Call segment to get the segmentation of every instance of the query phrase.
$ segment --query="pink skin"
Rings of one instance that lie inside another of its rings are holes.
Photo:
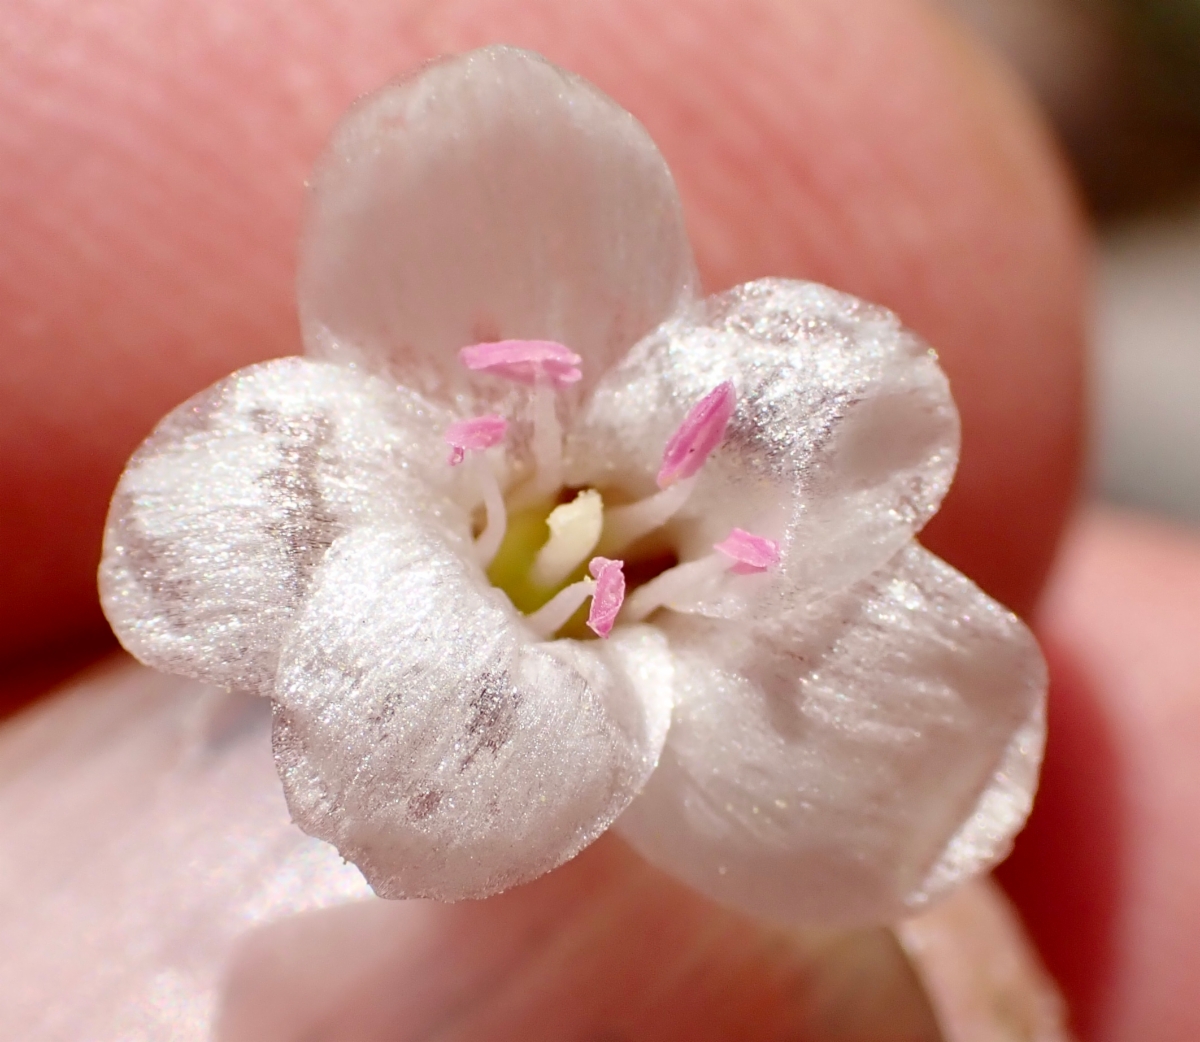
[[[587,624],[600,638],[608,638],[624,600],[626,586],[623,571],[624,562],[597,556],[593,558],[589,564],[589,572],[596,581],[596,587],[592,599]]]
[[[905,0],[802,0],[797,4],[625,0],[575,7],[567,20],[555,0],[304,5],[282,23],[273,5],[179,0],[164,19],[161,4],[114,5],[105,19],[60,19],[53,5],[7,4],[4,27],[21,60],[10,66],[12,100],[53,97],[54,105],[14,104],[4,146],[5,288],[20,305],[2,313],[13,368],[0,396],[0,482],[22,508],[1,511],[6,545],[21,546],[21,567],[3,572],[3,707],[11,709],[53,686],[65,665],[96,654],[95,553],[109,495],[126,457],[165,410],[237,366],[295,350],[292,249],[301,178],[327,131],[324,120],[300,120],[286,83],[298,57],[312,70],[312,104],[330,115],[411,63],[504,38],[583,73],[636,111],[666,153],[687,200],[703,280],[717,290],[763,273],[812,277],[895,307],[934,343],[953,380],[970,445],[954,494],[926,534],[935,548],[1005,603],[1030,612],[1077,492],[1085,242],[1077,207],[1029,104],[926,5]],[[1195,944],[1200,857],[1183,855],[1200,834],[1186,737],[1200,729],[1200,660],[1194,612],[1200,540],[1183,534],[1149,566],[1139,526],[1089,518],[1068,544],[1069,565],[1043,615],[1100,682],[1061,700],[1050,744],[1058,765],[1039,797],[1050,841],[1024,844],[1022,910],[1079,972],[1052,958],[1080,1009],[1092,1005],[1090,1040],[1199,1038],[1200,952]],[[748,1040],[779,1036],[778,1011],[795,1009],[794,977],[738,962],[723,976],[712,952],[752,950],[752,941],[710,942],[729,917],[655,882],[641,905],[578,950],[586,953],[520,1005],[523,960],[513,956],[487,988],[463,969],[477,953],[494,953],[505,926],[524,944],[531,924],[547,924],[541,946],[519,948],[528,965],[595,925],[596,903],[645,865],[614,866],[594,847],[568,866],[495,902],[451,906],[415,940],[391,939],[406,958],[440,968],[447,1003],[482,994],[506,1000],[472,1007],[469,1024],[490,1039],[528,1038],[531,1023],[553,1034],[578,1034],[598,981],[626,981],[649,915],[683,939],[637,968],[651,998],[624,1002],[665,1039],[695,1038],[743,1010],[736,1030]],[[1069,740],[1093,713],[1127,713],[1111,731],[1119,762],[1140,765],[1121,777],[1121,811],[1136,840],[1123,849],[1111,895],[1094,892],[1092,846],[1063,838],[1097,769],[1093,743]],[[1096,948],[1075,939],[1112,926],[1116,962],[1102,978],[1082,962]],[[395,984],[382,996],[355,994],[355,1007],[378,1018],[413,995]],[[685,8],[688,33],[658,32],[653,67],[635,60],[639,43]],[[311,989],[285,1006],[299,1036],[319,1017]],[[62,171],[61,151],[89,154],[96,172],[83,183]],[[53,26],[80,61],[62,64],[60,49],[31,46]],[[700,986],[665,988],[679,964],[705,970]],[[1121,576],[1144,583],[1143,597],[1103,587]],[[966,244],[984,244],[979,265],[955,264]],[[574,918],[553,903],[560,889],[578,899]],[[147,206],[149,182],[166,209]],[[160,134],[165,112],[178,133]],[[699,132],[696,97],[707,99]],[[195,350],[161,351],[178,340]],[[788,132],[798,118],[813,132]],[[95,250],[72,248],[82,234]]]
[[[733,385],[726,380],[692,407],[677,430],[668,441],[664,452],[662,465],[657,478],[657,486],[664,489],[695,474],[722,440],[728,423],[733,413],[736,397]]]
[[[450,466],[456,466],[463,461],[466,450],[478,451],[494,446],[503,440],[507,427],[507,421],[496,413],[465,419],[454,422],[446,430],[444,439],[452,448],[449,460]]]
[[[580,357],[562,345],[552,341],[530,340],[505,340],[478,344],[460,349],[459,358],[469,370],[486,372],[530,386],[546,383],[561,389],[581,379]]]
[[[410,64],[498,39],[533,48],[584,74],[638,113],[666,153],[686,199],[704,282],[717,290],[766,272],[811,277],[891,305],[934,343],[953,380],[971,446],[953,495],[927,534],[943,554],[1008,605],[1030,611],[1076,494],[1085,246],[1075,203],[1030,104],[927,5],[903,0],[803,0],[796,4],[630,0],[572,7],[569,20],[556,0],[301,5],[283,22],[271,4],[178,0],[162,18],[163,4],[113,5],[104,19],[64,18],[53,4],[6,5],[12,132],[4,138],[5,288],[18,303],[1,315],[13,367],[0,395],[0,483],[21,508],[1,511],[6,546],[21,546],[21,564],[2,573],[5,666],[0,703],[9,710],[53,686],[65,665],[96,654],[95,555],[108,498],[126,457],[167,408],[241,365],[295,350],[292,252],[302,179],[326,132],[328,119],[298,119],[289,77],[299,59],[311,70],[311,108],[331,115]],[[1200,539],[1186,536],[1151,569],[1138,527],[1088,521],[1071,544],[1074,560],[1047,614],[1105,683],[1060,703],[1056,770],[1039,803],[1072,815],[1096,768],[1092,744],[1070,741],[1084,712],[1128,712],[1113,734],[1120,761],[1154,766],[1122,777],[1123,810],[1138,840],[1124,848],[1110,908],[1119,960],[1109,976],[1088,981],[1105,995],[1089,1040],[1200,1038],[1194,910],[1200,909],[1200,859],[1157,855],[1200,837],[1196,800],[1180,789],[1197,757],[1181,748],[1200,725],[1196,617],[1180,611],[1189,582],[1196,589]],[[471,1007],[470,1025],[492,1040],[578,1032],[599,981],[633,981],[646,987],[623,1002],[664,1039],[696,1038],[740,1012],[737,1031],[748,1040],[779,1036],[779,1009],[794,1009],[793,976],[738,962],[722,976],[713,952],[753,950],[753,939],[710,943],[729,918],[655,883],[646,900],[579,949],[584,954],[520,1005],[521,970],[595,925],[595,906],[635,871],[592,853],[497,902],[444,906],[445,916],[397,951],[439,969],[447,998],[501,996]],[[1061,951],[1090,954],[1071,938],[1097,924],[1102,906],[1086,876],[1088,844],[1065,842],[1062,825],[1044,830],[1060,841],[1026,847],[1024,910]],[[498,946],[505,926],[524,944],[531,924],[551,924],[483,985],[463,967]],[[631,959],[652,915],[674,942],[642,965]],[[353,996],[363,1016],[381,1017],[412,992],[394,983],[383,996]],[[285,1007],[300,1036],[318,1019],[311,988]],[[1145,580],[1145,598],[1095,592],[1119,574]],[[94,177],[70,178],[59,159],[63,152],[88,154]],[[1129,621],[1142,622],[1171,653],[1169,677],[1159,648],[1131,635]],[[33,46],[51,27],[81,60],[64,64],[60,48]],[[966,244],[984,244],[979,265],[955,264]],[[702,968],[702,983],[673,990],[660,982],[694,981],[678,965]],[[647,33],[656,33],[655,63],[635,60]],[[578,900],[570,915],[552,902],[560,889]],[[688,32],[658,31],[685,9]],[[1152,861],[1173,875],[1150,879]]]
[[[714,549],[735,561],[728,571],[738,575],[761,573],[776,565],[780,558],[779,544],[775,541],[735,527],[724,541],[714,544]]]

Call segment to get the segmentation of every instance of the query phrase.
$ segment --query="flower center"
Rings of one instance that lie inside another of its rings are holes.
[[[606,508],[601,490],[562,488],[562,437],[553,394],[581,377],[580,358],[561,345],[545,341],[502,341],[463,348],[459,355],[466,367],[533,387],[533,453],[536,465],[534,477],[511,492],[507,503],[485,451],[503,443],[508,425],[502,416],[489,415],[457,421],[446,430],[450,466],[468,463],[482,517],[475,539],[475,555],[493,585],[503,591],[539,636],[607,637],[616,623],[642,621],[659,609],[685,605],[727,572],[742,575],[768,570],[779,561],[776,542],[735,527],[708,555],[680,563],[666,538],[653,539],[689,499],[703,464],[722,441],[737,400],[731,383],[721,383],[694,405],[665,446],[655,494],[636,502]],[[626,559],[634,545],[643,550],[636,559]]]
[[[586,493],[600,500],[599,493],[589,490],[576,495],[567,491],[564,503],[547,502],[510,512],[504,539],[486,571],[491,583],[504,591],[517,609],[526,615],[537,611],[565,586],[585,578],[592,545],[585,546],[587,532],[571,533],[576,537],[565,545],[561,535],[556,546],[550,519],[558,511],[574,508]],[[539,560],[545,561],[548,556],[560,562],[560,572],[547,582],[545,571],[536,567]],[[567,553],[573,540],[579,549],[575,555]],[[572,527],[583,529],[584,525],[577,522]],[[557,519],[561,525],[561,512]]]

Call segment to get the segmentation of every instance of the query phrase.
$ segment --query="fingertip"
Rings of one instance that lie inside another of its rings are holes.
[[[1195,938],[1200,931],[1200,832],[1196,827],[1200,774],[1195,748],[1200,729],[1200,657],[1195,636],[1200,630],[1200,543],[1194,534],[1143,518],[1097,511],[1085,515],[1069,534],[1041,614],[1053,672],[1048,750],[1042,788],[1026,833],[1021,836],[1003,875],[1049,963],[1072,1001],[1084,1038],[1188,1039],[1200,1036],[1200,1019],[1193,1001],[1200,975]]]
[[[584,6],[529,0],[247,6],[225,1],[82,10],[33,5],[16,9],[8,42],[7,135],[0,143],[0,212],[6,220],[6,259],[0,273],[7,368],[0,419],[0,468],[22,507],[0,521],[4,545],[22,548],[0,579],[0,654],[98,623],[94,574],[105,505],[123,461],[159,416],[191,393],[239,365],[298,350],[291,282],[303,178],[338,112],[357,94],[433,53],[501,40],[533,47],[593,79],[645,122],[675,169],[705,280],[712,289],[764,274],[813,278],[891,306],[939,350],[964,417],[964,453],[958,484],[925,538],[1002,601],[1024,611],[1033,601],[1074,489],[1080,451],[1083,246],[1078,214],[1043,131],[1008,83],[926,8],[909,0],[832,0],[666,3],[636,0]],[[52,36],[60,47],[26,45]]]

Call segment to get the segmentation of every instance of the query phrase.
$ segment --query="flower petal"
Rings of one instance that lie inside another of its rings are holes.
[[[946,380],[932,352],[885,310],[815,284],[769,278],[708,299],[698,312],[669,322],[645,339],[603,380],[567,439],[568,482],[600,486],[608,502],[621,502],[614,485],[630,500],[653,493],[663,450],[689,409],[726,380],[736,388],[736,407],[721,444],[699,471],[695,489],[673,523],[681,559],[700,557],[737,527],[778,542],[782,559],[768,576],[729,576],[714,601],[697,606],[704,614],[772,616],[837,592],[883,565],[934,513],[950,483],[957,460],[959,422]]]
[[[130,461],[113,497],[99,578],[104,609],[121,642],[139,659],[162,670],[227,687],[260,690],[272,684],[278,647],[328,546],[354,526],[412,512],[433,513],[467,539],[467,518],[443,493],[457,474],[446,465],[442,436],[448,416],[413,395],[346,367],[288,357],[241,370],[191,399],[164,419]]]
[[[805,617],[797,615],[776,625],[747,625],[673,614],[662,623],[674,652],[679,703],[659,769],[616,826],[648,859],[723,902],[778,922],[839,925],[892,921],[1001,858],[1030,808],[1041,754],[1041,714],[1047,673],[1036,643],[1024,625],[953,569],[914,543],[884,569]]]
[[[341,122],[315,174],[300,261],[299,302],[307,352],[321,358],[362,359],[430,395],[449,395],[487,377],[471,377],[459,363],[458,350],[481,341],[512,339],[556,341],[583,356],[583,385],[587,385],[636,341],[694,295],[695,275],[678,197],[666,164],[641,124],[589,84],[528,52],[497,45],[435,63],[361,101]]]
[[[293,817],[306,832],[336,844],[384,897],[483,897],[540,875],[574,855],[603,832],[645,783],[657,760],[670,718],[670,661],[665,639],[649,626],[617,630],[609,641],[538,643],[509,602],[437,535],[411,523],[391,530],[362,529],[341,540],[329,554],[310,601],[283,651],[276,692],[276,757]],[[634,695],[633,673],[646,701]]]

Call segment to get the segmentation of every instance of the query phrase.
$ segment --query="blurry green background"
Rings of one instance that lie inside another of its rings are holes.
[[[1054,124],[1073,163],[1098,228],[1099,250],[1094,318],[1095,368],[1093,375],[1094,422],[1091,476],[1093,490],[1104,498],[1200,525],[1200,0],[942,0],[996,46],[1027,81]]]

